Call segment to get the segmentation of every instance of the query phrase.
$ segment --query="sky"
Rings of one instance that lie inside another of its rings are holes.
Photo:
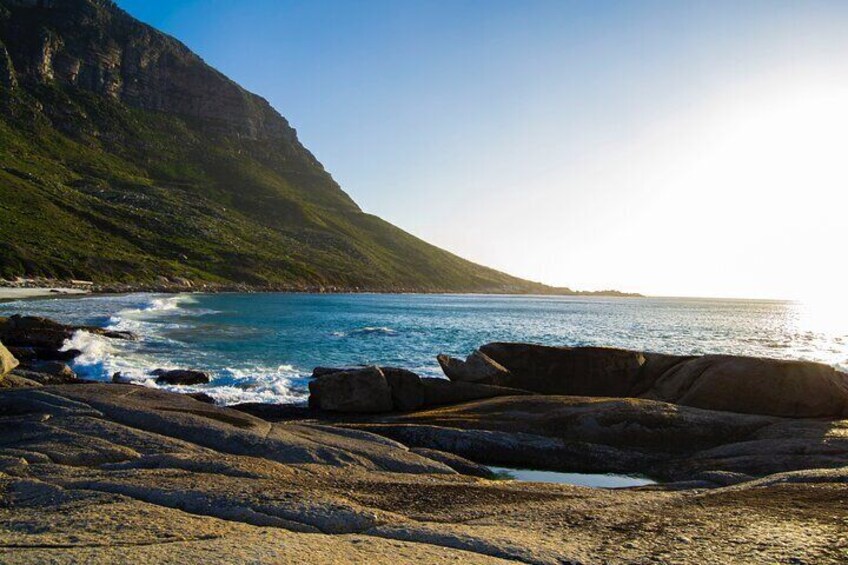
[[[368,0],[118,0],[118,4],[136,17],[180,39],[213,66],[267,100],[296,127],[300,138],[361,207],[428,241],[474,261],[529,279],[585,290],[616,289],[653,295],[820,299],[842,296],[848,271],[848,32],[848,1],[725,1]]]

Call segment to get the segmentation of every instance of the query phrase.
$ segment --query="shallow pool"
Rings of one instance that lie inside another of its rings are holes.
[[[501,478],[522,481],[557,483],[600,488],[617,488],[642,486],[656,484],[656,481],[641,477],[623,475],[603,474],[570,473],[539,470],[517,469],[510,468],[489,466],[491,470]]]

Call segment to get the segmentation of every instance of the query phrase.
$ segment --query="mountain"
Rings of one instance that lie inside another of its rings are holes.
[[[323,287],[387,290],[513,292],[548,292],[556,290],[477,265],[433,246],[360,209],[298,139],[294,128],[262,98],[250,93],[207,64],[180,42],[138,21],[107,0],[0,0],[0,277],[33,276],[143,285],[184,279],[210,285],[244,284],[256,287],[301,289]]]

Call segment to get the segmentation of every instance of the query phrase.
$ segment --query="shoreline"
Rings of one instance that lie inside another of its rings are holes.
[[[460,290],[445,288],[370,287],[326,285],[254,285],[238,283],[196,283],[187,280],[175,282],[145,284],[141,283],[110,283],[100,284],[87,281],[74,281],[51,279],[18,279],[18,281],[0,280],[0,301],[5,289],[16,289],[37,291],[41,289],[49,294],[64,290],[73,293],[86,292],[90,294],[126,294],[140,292],[147,292],[168,294],[185,293],[207,293],[211,294],[232,292],[239,293],[346,294],[446,294],[540,296],[616,297],[631,298],[646,298],[645,295],[608,290],[600,291],[575,291],[565,288],[557,288],[525,290],[514,288],[469,289]]]
[[[0,286],[0,303],[11,302],[23,300],[32,300],[48,298],[75,298],[92,295],[91,291],[68,287],[6,287]]]

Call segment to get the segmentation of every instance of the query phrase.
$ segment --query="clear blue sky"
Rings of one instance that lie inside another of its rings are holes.
[[[138,18],[182,40],[210,64],[268,100],[297,128],[301,139],[362,207],[425,239],[468,258],[533,280],[585,289],[616,288],[655,294],[731,296],[804,297],[817,292],[845,248],[845,151],[848,140],[848,2],[743,2],[478,0],[303,1],[257,0],[118,0],[119,5]]]

